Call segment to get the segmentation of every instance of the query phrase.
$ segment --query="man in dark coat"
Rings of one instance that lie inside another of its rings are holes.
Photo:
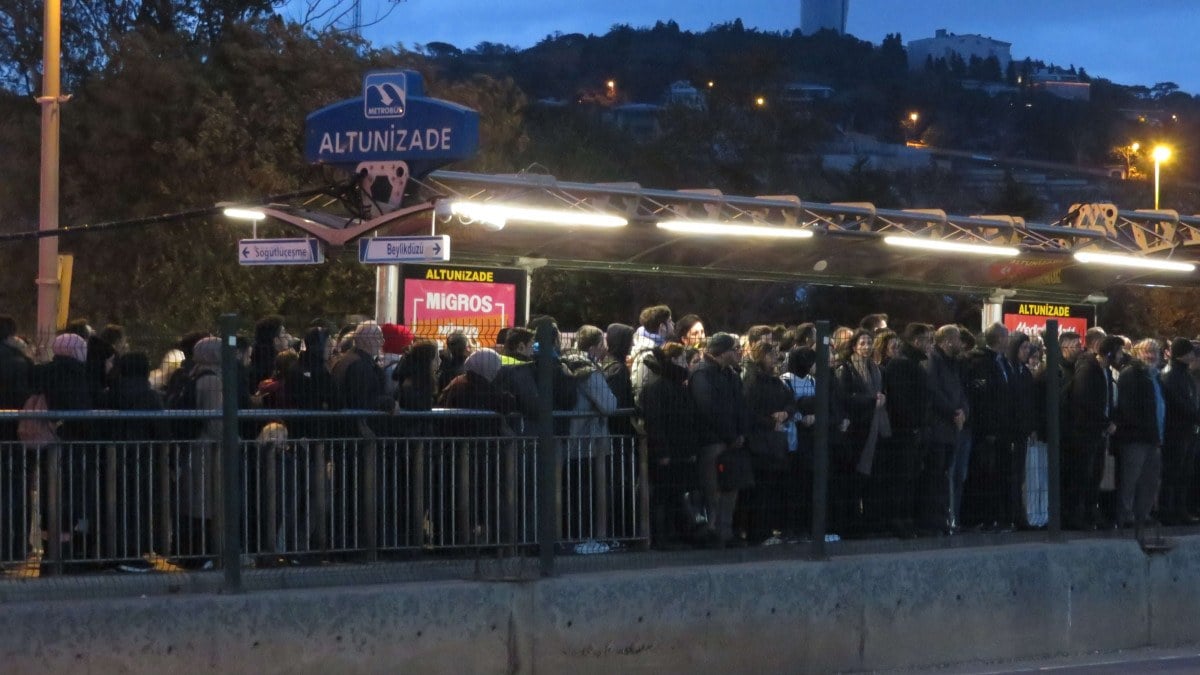
[[[744,448],[746,435],[749,428],[749,416],[744,397],[741,380],[734,368],[741,359],[736,339],[728,333],[717,333],[709,339],[703,359],[692,374],[689,386],[701,419],[698,428],[700,448],[698,460],[701,482],[709,509],[710,525],[710,543],[721,547],[733,539],[733,516],[738,490],[753,483],[752,473],[748,483],[744,475],[751,472],[749,457]],[[729,473],[723,484],[720,474],[722,468]],[[745,456],[735,456],[739,451]]]
[[[929,495],[931,504],[943,509],[949,519],[934,524],[952,531],[957,525],[956,521],[959,502],[956,490],[961,491],[961,485],[952,486],[948,470],[969,414],[969,406],[957,361],[962,348],[960,332],[957,326],[950,324],[939,327],[934,337],[934,346],[924,366],[929,377],[931,408],[927,455],[935,468],[939,463],[943,467],[940,490],[932,483]],[[926,471],[926,476],[933,476],[932,471]]]
[[[380,354],[383,343],[383,335],[381,327],[373,321],[366,321],[359,325],[354,332],[354,347],[339,359],[331,372],[338,407],[342,409],[393,411],[396,405],[395,399],[387,395],[382,370],[377,364],[375,359]],[[372,423],[362,418],[349,432],[351,436],[373,437],[382,433],[383,425],[379,420]]]
[[[0,509],[5,514],[13,514],[12,518],[0,518],[0,559],[23,557],[24,546],[23,540],[28,528],[23,516],[27,513],[25,477],[26,473],[25,454],[18,443],[17,430],[18,422],[14,421],[0,421],[0,488],[5,496],[0,502]],[[16,322],[11,316],[0,316],[0,409],[18,410],[22,408],[30,394],[33,364],[16,335]]]
[[[601,361],[601,369],[610,388],[617,400],[618,409],[633,409],[635,404],[631,375],[627,362],[633,346],[634,329],[630,326],[618,323],[608,325],[606,332],[607,356]],[[633,436],[634,432],[631,418],[627,416],[614,416],[609,418],[610,432],[615,436]]]
[[[885,453],[883,475],[886,485],[893,534],[903,537],[913,536],[918,515],[923,519],[923,526],[934,528],[937,508],[929,503],[929,486],[935,484],[935,477],[944,475],[944,463],[925,455],[925,436],[931,412],[931,394],[928,374],[923,366],[932,345],[932,327],[926,324],[910,323],[905,327],[901,352],[884,366],[883,379],[892,434]],[[921,502],[926,507],[918,514],[918,475],[924,476]]]
[[[1188,370],[1197,358],[1189,339],[1177,338],[1171,342],[1171,358],[1161,377],[1166,406],[1163,454],[1164,469],[1162,494],[1158,511],[1160,519],[1167,524],[1194,524],[1198,519],[1188,511],[1189,493],[1194,473],[1194,457],[1197,433],[1200,423],[1200,400],[1196,384]]]
[[[1102,525],[1104,520],[1099,504],[1100,485],[1103,477],[1105,459],[1111,437],[1116,428],[1114,424],[1114,388],[1109,374],[1111,365],[1120,360],[1124,342],[1119,337],[1102,335],[1088,345],[1088,350],[1077,359],[1070,387],[1069,424],[1062,429],[1064,453],[1064,491],[1063,512],[1066,526],[1075,529],[1090,530]]]
[[[665,352],[663,348],[655,348],[645,361],[647,372],[641,400],[649,457],[652,542],[657,548],[671,548],[682,542],[691,533],[684,522],[685,518],[696,514],[698,502],[691,495],[699,496],[696,458],[698,448],[696,431],[698,422],[695,404],[687,388],[688,370]],[[667,346],[682,354],[682,346],[676,344]]]
[[[1013,393],[1014,376],[1005,357],[1009,340],[1009,332],[1003,324],[995,323],[984,330],[982,337],[984,344],[969,354],[967,368],[968,396],[972,413],[972,435],[971,465],[967,485],[967,502],[974,521],[991,530],[1013,529],[1019,501],[1020,476],[1015,475],[1014,438],[1015,412]]]
[[[1120,500],[1119,522],[1120,526],[1154,526],[1149,514],[1156,502],[1161,479],[1162,465],[1162,444],[1164,439],[1166,406],[1163,390],[1157,369],[1160,349],[1158,341],[1147,339],[1134,344],[1132,362],[1122,370],[1118,379],[1115,440],[1118,446],[1118,460],[1120,464],[1118,491]]]

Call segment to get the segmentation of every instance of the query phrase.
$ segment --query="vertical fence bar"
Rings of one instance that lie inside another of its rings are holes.
[[[60,443],[53,443],[45,447],[44,460],[44,497],[45,511],[43,515],[43,522],[47,533],[46,550],[46,557],[50,564],[50,569],[53,574],[61,574],[63,569],[62,544],[61,536],[62,524],[61,458],[62,448]]]
[[[113,558],[117,557],[118,527],[118,449],[116,445],[111,443],[104,446],[103,499],[103,516],[104,528],[102,557]],[[123,455],[127,455],[130,451],[127,445],[121,448]],[[121,521],[123,531],[129,519],[124,517]],[[122,504],[127,508],[128,504]]]
[[[1048,538],[1052,541],[1062,541],[1061,518],[1061,479],[1060,372],[1061,354],[1059,343],[1059,330],[1058,321],[1052,319],[1047,321],[1043,337],[1046,354],[1046,375],[1045,379],[1046,393],[1046,436],[1048,484]]]
[[[220,328],[222,343],[222,442],[221,446],[222,478],[220,485],[222,496],[222,562],[224,571],[225,591],[233,593],[242,592],[241,563],[241,540],[239,534],[240,519],[238,515],[242,502],[240,469],[241,465],[241,448],[238,433],[238,372],[236,346],[237,314],[223,314],[220,318]]]
[[[829,473],[830,381],[832,374],[829,361],[830,343],[829,345],[830,325],[828,321],[817,321],[816,326],[816,376],[815,386],[816,408],[814,432],[811,541],[811,557],[815,559],[823,559],[827,557],[825,546]]]
[[[553,576],[555,572],[555,547],[558,539],[561,507],[561,493],[557,470],[559,465],[554,436],[553,401],[554,370],[557,366],[557,328],[548,322],[543,322],[538,328],[536,336],[539,348],[536,360],[539,408],[538,413],[537,475],[538,493],[538,534],[540,569],[542,576]]]

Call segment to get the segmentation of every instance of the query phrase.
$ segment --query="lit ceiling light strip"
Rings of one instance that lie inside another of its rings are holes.
[[[463,201],[453,201],[450,206],[452,214],[473,220],[496,224],[502,226],[510,221],[515,221],[566,226],[580,226],[614,228],[627,226],[628,222],[625,218],[606,214],[562,209],[549,209]]]
[[[683,233],[705,235],[805,239],[813,237],[813,231],[786,226],[749,225],[723,222],[679,220],[670,220],[657,223],[659,229]]]
[[[235,219],[256,221],[265,219],[266,215],[261,211],[252,209],[231,207],[223,209],[223,216]]]
[[[1019,256],[1019,249],[1012,247],[984,245],[919,238],[915,237],[888,236],[883,239],[888,245],[943,252],[950,252],[1009,257]]]
[[[1197,268],[1194,264],[1181,262],[1112,254],[1085,252],[1075,252],[1074,257],[1078,262],[1137,268],[1162,271],[1185,272],[1193,272]]]

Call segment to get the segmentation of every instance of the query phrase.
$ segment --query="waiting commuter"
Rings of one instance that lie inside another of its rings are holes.
[[[1027,365],[1036,347],[1027,333],[1017,332],[1010,335],[1005,361],[1010,377],[1010,386],[1013,408],[1011,464],[1005,485],[1008,490],[1009,519],[1015,524],[1027,525],[1025,510],[1022,506],[1022,488],[1025,481],[1027,449],[1030,443],[1036,441],[1039,418],[1043,417],[1044,404],[1038,405],[1033,373]]]
[[[968,355],[967,376],[972,425],[971,463],[965,494],[970,520],[991,531],[1009,531],[1015,527],[1015,518],[1019,504],[1018,493],[1020,485],[1014,453],[1016,414],[1014,395],[1015,376],[1006,357],[1010,331],[997,322],[983,331],[983,343]]]
[[[513,435],[505,416],[517,409],[514,397],[496,386],[495,381],[501,369],[501,357],[493,349],[478,349],[465,360],[463,374],[455,378],[439,395],[439,403],[442,407],[469,410],[485,410],[497,413],[502,416],[486,416],[452,417],[446,423],[444,433],[451,437],[503,437]]]
[[[18,421],[0,421],[0,488],[3,492],[0,509],[11,517],[0,518],[0,561],[24,559],[29,524],[22,519],[29,511],[26,497],[28,493],[25,480],[27,454],[18,442]],[[0,314],[0,409],[19,410],[23,407],[31,392],[33,362],[17,335],[17,324],[11,316]]]
[[[754,470],[754,485],[742,494],[748,522],[747,534],[749,542],[769,545],[781,543],[780,536],[788,526],[785,492],[795,486],[789,485],[788,438],[786,426],[796,410],[796,401],[791,389],[778,377],[779,353],[772,341],[760,340],[749,349],[751,358],[743,370],[742,379],[745,400],[749,413],[749,424],[746,442]]]
[[[440,363],[437,374],[437,385],[439,390],[445,388],[453,378],[463,373],[463,366],[466,359],[474,349],[472,342],[462,331],[454,331],[447,336],[446,347],[440,354]]]
[[[697,473],[698,421],[696,404],[687,387],[689,373],[684,361],[684,348],[677,343],[669,343],[656,350],[644,361],[648,370],[642,397],[642,412],[647,441],[651,519],[651,541],[656,548],[673,549],[685,544],[698,534],[695,528],[707,525],[708,519]]]
[[[290,339],[285,329],[282,317],[275,315],[270,315],[259,320],[255,326],[254,340],[251,349],[248,382],[256,384],[270,377],[274,369],[276,354],[289,347]]]
[[[786,370],[781,376],[781,381],[789,388],[795,403],[795,412],[791,421],[785,424],[785,430],[788,436],[790,487],[784,493],[784,508],[788,518],[787,534],[795,536],[810,530],[811,520],[811,496],[814,440],[813,433],[816,422],[816,383],[815,378],[816,352],[808,347],[795,347],[787,353]]]
[[[844,344],[836,374],[841,387],[850,421],[847,440],[853,460],[852,473],[847,479],[851,488],[849,509],[851,514],[861,519],[858,525],[869,531],[878,531],[886,514],[876,462],[882,439],[890,438],[891,434],[881,371],[871,358],[872,336],[867,330],[859,328]]]
[[[1166,406],[1164,394],[1157,370],[1160,348],[1158,342],[1152,339],[1144,339],[1134,345],[1131,363],[1121,370],[1117,385],[1116,431],[1114,436],[1119,448],[1120,478],[1118,485],[1119,497],[1119,524],[1123,527],[1142,527],[1157,525],[1150,515],[1158,497],[1162,468],[1162,444],[1164,439]]]
[[[916,535],[918,524],[923,529],[940,529],[938,521],[944,512],[940,499],[944,486],[944,466],[939,455],[926,454],[926,433],[931,417],[932,396],[928,374],[924,366],[932,345],[932,327],[926,324],[910,323],[905,327],[902,345],[898,355],[888,361],[883,369],[883,386],[887,394],[887,410],[891,436],[883,452],[881,476],[887,495],[885,514],[891,519],[892,532],[902,538]]]
[[[198,427],[197,435],[181,445],[177,456],[178,506],[181,522],[181,530],[178,534],[179,547],[183,555],[190,557],[191,564],[202,567],[206,562],[203,557],[215,552],[214,538],[217,534],[213,526],[218,506],[217,495],[221,494],[220,470],[221,444],[223,432],[222,420],[214,418],[202,422]],[[221,339],[214,337],[207,337],[196,342],[192,352],[193,369],[190,378],[194,393],[194,410],[220,411],[222,403]]]
[[[1115,430],[1115,387],[1109,376],[1110,364],[1120,361],[1123,343],[1120,338],[1088,330],[1088,349],[1077,358],[1070,389],[1070,423],[1062,430],[1064,475],[1063,522],[1071,529],[1092,530],[1107,523],[1100,505],[1100,487],[1103,476],[1106,454],[1117,451],[1115,447],[1110,448],[1110,441]]]
[[[952,533],[957,527],[963,486],[966,476],[965,461],[960,472],[956,452],[970,413],[970,409],[957,361],[962,348],[960,332],[957,326],[949,324],[938,328],[934,336],[934,345],[924,366],[929,378],[931,408],[927,456],[931,465],[924,473],[932,478],[940,467],[944,491],[931,486],[928,493],[931,508],[945,508],[946,518],[933,525]]]
[[[896,357],[901,351],[902,342],[899,335],[893,330],[889,329],[883,329],[874,334],[872,346],[872,357],[875,363],[881,368],[885,367],[889,361]]]
[[[1198,520],[1189,510],[1189,501],[1195,470],[1197,431],[1200,427],[1200,396],[1189,370],[1198,357],[1187,338],[1177,338],[1171,342],[1171,358],[1161,377],[1166,407],[1163,452],[1163,484],[1158,511],[1160,520],[1166,525],[1195,524]]]
[[[689,314],[680,318],[676,323],[676,327],[675,334],[673,338],[679,343],[686,347],[701,348],[707,337],[705,327],[698,315],[693,314]]]
[[[438,394],[437,374],[440,364],[439,351],[435,342],[425,339],[418,339],[410,344],[405,355],[397,365],[393,374],[396,388],[395,396],[399,410],[418,412],[427,412],[433,410]],[[397,435],[403,437],[431,435],[435,430],[428,419],[401,419],[396,428]]]
[[[640,401],[641,388],[646,371],[641,362],[653,348],[663,346],[668,339],[675,334],[675,325],[670,307],[666,305],[655,305],[643,309],[639,315],[639,325],[633,337],[632,358],[630,365],[631,380],[635,401]]]
[[[727,333],[718,333],[709,338],[703,358],[692,374],[689,386],[700,416],[699,432],[700,436],[699,472],[708,507],[710,528],[707,544],[718,547],[734,543],[733,518],[739,490],[753,485],[753,471],[745,444],[749,423],[741,380],[734,369],[740,360],[736,337]]]
[[[611,323],[605,331],[607,354],[601,361],[601,368],[610,389],[616,398],[619,409],[632,410],[635,405],[631,376],[628,362],[633,344],[634,329],[630,326],[618,323]],[[616,437],[631,437],[635,434],[632,420],[628,415],[610,417],[609,424],[610,432]]]

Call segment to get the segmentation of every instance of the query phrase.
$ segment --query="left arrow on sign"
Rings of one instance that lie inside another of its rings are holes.
[[[245,259],[245,257],[249,257],[249,249],[244,247],[242,251],[242,255]]]

